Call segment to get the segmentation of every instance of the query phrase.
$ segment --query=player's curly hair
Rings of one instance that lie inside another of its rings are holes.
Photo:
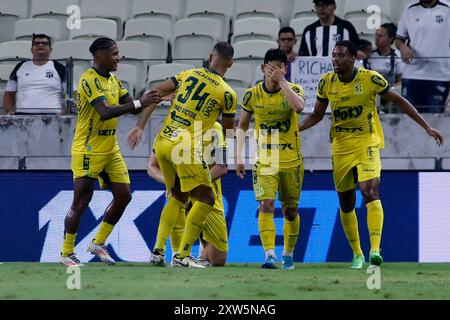
[[[352,53],[350,54],[356,57],[357,55],[358,48],[352,41],[346,40],[341,40],[336,42],[335,47],[338,46],[342,46],[347,48],[348,52]]]
[[[97,51],[111,48],[112,46],[116,45],[116,42],[113,40],[109,38],[105,37],[102,37],[97,39],[90,45],[89,50],[93,55],[97,52]]]

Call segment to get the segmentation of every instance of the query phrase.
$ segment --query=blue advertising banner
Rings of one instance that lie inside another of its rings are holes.
[[[71,171],[0,171],[0,199],[1,203],[0,224],[0,261],[32,261],[57,262],[61,247],[64,225],[64,218],[71,205],[73,194],[73,185]],[[340,223],[338,198],[334,188],[331,172],[306,172],[299,207],[301,220],[300,235],[294,254],[295,262],[351,261],[352,254]],[[384,209],[384,226],[382,242],[382,253],[385,261],[418,261],[419,252],[419,173],[410,171],[405,172],[383,172],[380,193]],[[120,221],[108,239],[108,245],[113,257],[120,261],[147,261],[154,244],[161,210],[165,202],[164,187],[147,176],[144,171],[130,172],[133,198]],[[264,255],[258,232],[258,206],[252,188],[250,171],[242,181],[231,171],[222,180],[225,210],[229,239],[229,262],[262,262]],[[108,191],[96,190],[90,205],[84,214],[77,237],[76,251],[81,261],[91,261],[93,256],[85,251],[96,232],[104,211],[112,198]],[[366,209],[361,195],[358,191],[356,206],[362,246],[366,255],[370,249],[366,218]],[[277,200],[276,205],[275,220],[277,232],[276,253],[280,259],[283,246],[281,204]],[[171,249],[169,243],[167,257]]]

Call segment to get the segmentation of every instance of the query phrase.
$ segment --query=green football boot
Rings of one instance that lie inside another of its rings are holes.
[[[364,255],[354,255],[352,261],[351,269],[362,269],[364,265],[365,261],[365,259]]]
[[[379,266],[383,263],[383,259],[379,252],[377,251],[371,251],[370,254],[369,259],[370,265],[374,265]]]

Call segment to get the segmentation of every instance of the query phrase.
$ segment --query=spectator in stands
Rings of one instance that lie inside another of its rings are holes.
[[[295,32],[293,28],[287,26],[280,29],[278,33],[278,40],[279,48],[286,54],[288,59],[288,63],[286,67],[286,72],[285,77],[289,82],[291,79],[291,72],[290,63],[293,62],[298,55],[293,49],[297,41],[295,36]]]
[[[15,114],[53,114],[65,112],[65,85],[66,67],[55,61],[49,60],[52,50],[50,36],[43,34],[34,34],[32,40],[32,60],[20,61],[13,70],[7,83],[6,89],[3,102],[6,114],[10,115]]]
[[[332,51],[336,43],[341,40],[349,40],[358,46],[359,42],[359,38],[356,30],[352,24],[348,21],[341,19],[334,14],[336,9],[336,4],[335,0],[313,0],[314,6],[319,20],[307,26],[304,30],[300,46],[299,55],[302,56],[331,56]],[[358,51],[358,60],[364,59],[364,54],[360,51]]]
[[[365,39],[360,39],[358,47],[357,47],[359,51],[361,51],[364,55],[364,57],[361,61],[362,67],[363,67],[370,70],[371,68],[371,66],[369,60],[371,56],[372,52],[372,42],[369,41]]]
[[[429,0],[421,0],[406,7],[401,17],[396,36],[396,46],[400,50],[402,59],[406,63],[403,74],[402,85],[402,95],[414,105],[416,105],[419,112],[435,112],[440,113],[444,111],[444,106],[449,93],[450,81],[450,38],[450,5],[447,1]],[[435,57],[448,57],[439,59]]]

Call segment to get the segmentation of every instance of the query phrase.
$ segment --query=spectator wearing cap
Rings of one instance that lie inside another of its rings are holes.
[[[336,5],[335,0],[314,0],[313,3],[319,20],[307,26],[304,30],[300,46],[299,55],[302,56],[330,56],[337,41],[348,40],[359,46],[359,38],[356,30],[352,24],[349,21],[341,19],[335,15]],[[358,51],[358,59],[364,59],[365,57],[362,51]]]
[[[435,113],[440,113],[444,110],[450,87],[450,33],[450,3],[443,0],[419,0],[414,3],[409,4],[404,10],[399,22],[395,43],[400,52],[405,65],[402,82],[402,95],[414,105],[417,106],[418,112]]]
[[[22,61],[15,66],[8,80],[3,100],[6,115],[21,114],[56,114],[65,112],[65,87],[66,67],[55,61],[50,60],[50,55],[52,51],[51,43],[51,39],[48,35],[42,34],[34,34],[32,40],[32,44],[31,48],[32,56],[32,60]]]

